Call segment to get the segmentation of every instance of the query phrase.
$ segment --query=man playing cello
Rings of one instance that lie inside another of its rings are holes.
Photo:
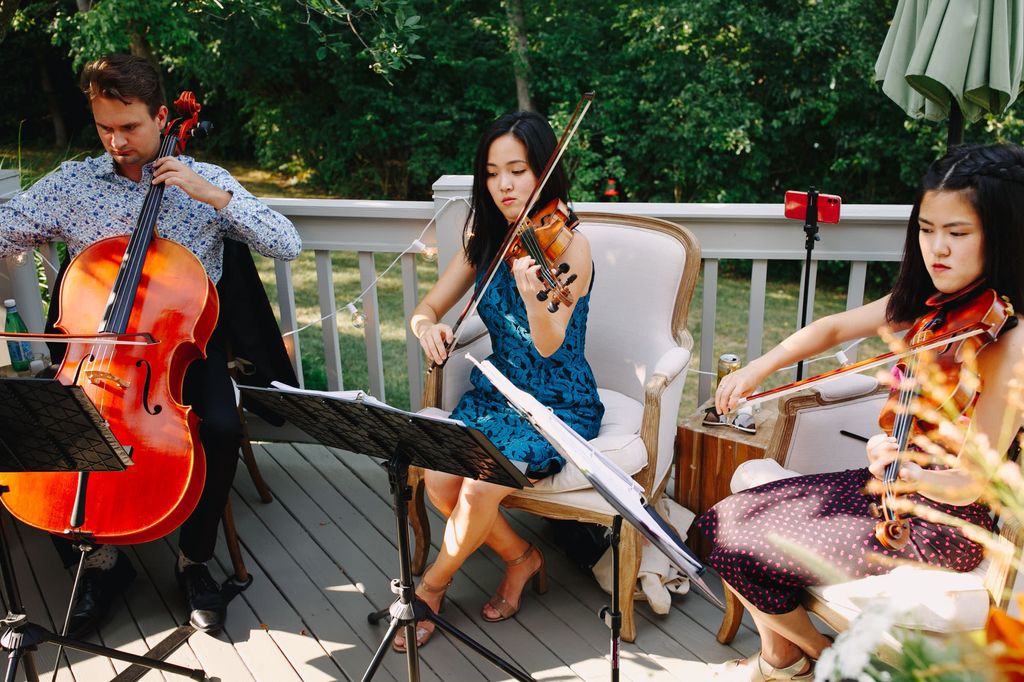
[[[160,236],[180,244],[196,255],[214,284],[222,277],[224,238],[242,241],[266,257],[289,260],[298,256],[302,244],[292,223],[247,192],[225,169],[183,156],[158,158],[161,134],[168,117],[156,67],[140,57],[112,54],[86,65],[81,77],[81,88],[88,98],[105,154],[82,161],[69,161],[0,208],[0,258],[52,241],[65,241],[71,257],[102,238],[130,234],[150,186],[162,183],[166,187],[158,220]],[[187,601],[193,627],[214,633],[223,627],[227,603],[205,565],[213,555],[219,523],[236,468],[241,432],[223,339],[218,328],[206,346],[207,359],[192,362],[184,377],[183,399],[201,417],[200,438],[207,461],[205,485],[196,508],[180,528],[178,561],[174,569]],[[88,554],[67,630],[77,638],[93,630],[137,574],[126,554],[107,544]],[[53,538],[67,566],[77,561],[77,553],[67,540]]]

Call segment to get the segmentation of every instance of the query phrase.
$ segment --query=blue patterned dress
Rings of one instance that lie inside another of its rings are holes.
[[[604,411],[592,371],[584,356],[586,330],[590,299],[589,292],[575,302],[563,343],[555,353],[546,358],[539,354],[533,343],[525,308],[509,266],[502,262],[479,303],[478,312],[490,333],[493,352],[488,360],[515,385],[531,394],[586,439],[596,438]],[[463,395],[451,416],[481,431],[510,459],[525,464],[527,477],[536,479],[555,474],[563,468],[564,460],[539,432],[517,413],[477,367],[471,373],[472,389]],[[481,284],[482,272],[477,277],[477,286]]]

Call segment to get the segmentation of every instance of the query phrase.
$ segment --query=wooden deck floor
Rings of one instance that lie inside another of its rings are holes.
[[[373,459],[307,444],[265,444],[256,447],[258,462],[277,499],[262,505],[241,466],[233,495],[236,522],[254,583],[230,605],[226,630],[215,638],[198,632],[168,660],[177,664],[203,668],[211,679],[226,681],[297,682],[360,680],[386,628],[368,624],[366,615],[393,602],[388,582],[398,574],[395,524],[385,472]],[[514,512],[513,523],[522,534],[545,549],[551,590],[541,598],[528,593],[520,615],[499,625],[483,623],[478,611],[500,579],[500,561],[487,550],[474,554],[454,580],[444,616],[499,655],[523,665],[537,680],[610,680],[607,658],[610,633],[595,614],[610,599],[589,575],[579,572],[550,541],[545,520]],[[708,676],[706,664],[751,654],[757,647],[757,635],[745,625],[731,647],[720,646],[713,636],[722,616],[719,609],[697,593],[676,598],[671,614],[657,617],[644,602],[637,605],[638,635],[636,643],[622,645],[621,680],[700,680]],[[103,644],[142,654],[187,619],[172,573],[176,545],[171,538],[127,549],[140,573],[116,613],[95,639]],[[63,621],[71,579],[60,566],[50,542],[43,533],[20,526],[10,533],[22,596],[30,619],[48,628]],[[445,637],[436,637],[420,653],[423,680],[502,680],[507,675]],[[70,670],[63,665],[57,679],[67,682],[108,680],[127,666],[99,657],[70,651]],[[389,652],[374,680],[407,680],[404,656]],[[45,644],[36,655],[40,674],[50,680],[57,649]],[[222,544],[213,575],[225,575],[231,566]],[[186,679],[150,671],[143,680]],[[435,539],[441,536],[441,518],[434,514]]]

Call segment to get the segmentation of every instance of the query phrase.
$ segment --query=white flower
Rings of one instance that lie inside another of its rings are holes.
[[[861,612],[850,624],[849,628],[838,635],[834,644],[828,649],[824,651],[816,666],[815,673],[815,680],[821,682],[838,682],[845,679],[855,679],[861,682],[872,682],[876,679],[868,671],[875,672],[869,665],[871,656],[882,642],[886,633],[890,630],[898,613],[891,600],[880,601],[865,605]]]

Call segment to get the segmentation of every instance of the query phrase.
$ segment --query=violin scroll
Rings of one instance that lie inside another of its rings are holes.
[[[875,533],[876,539],[887,549],[898,551],[905,547],[910,537],[910,527],[909,520],[894,514],[890,517],[889,510],[884,506],[873,502],[869,504],[868,510],[871,517],[882,519],[876,524]]]

